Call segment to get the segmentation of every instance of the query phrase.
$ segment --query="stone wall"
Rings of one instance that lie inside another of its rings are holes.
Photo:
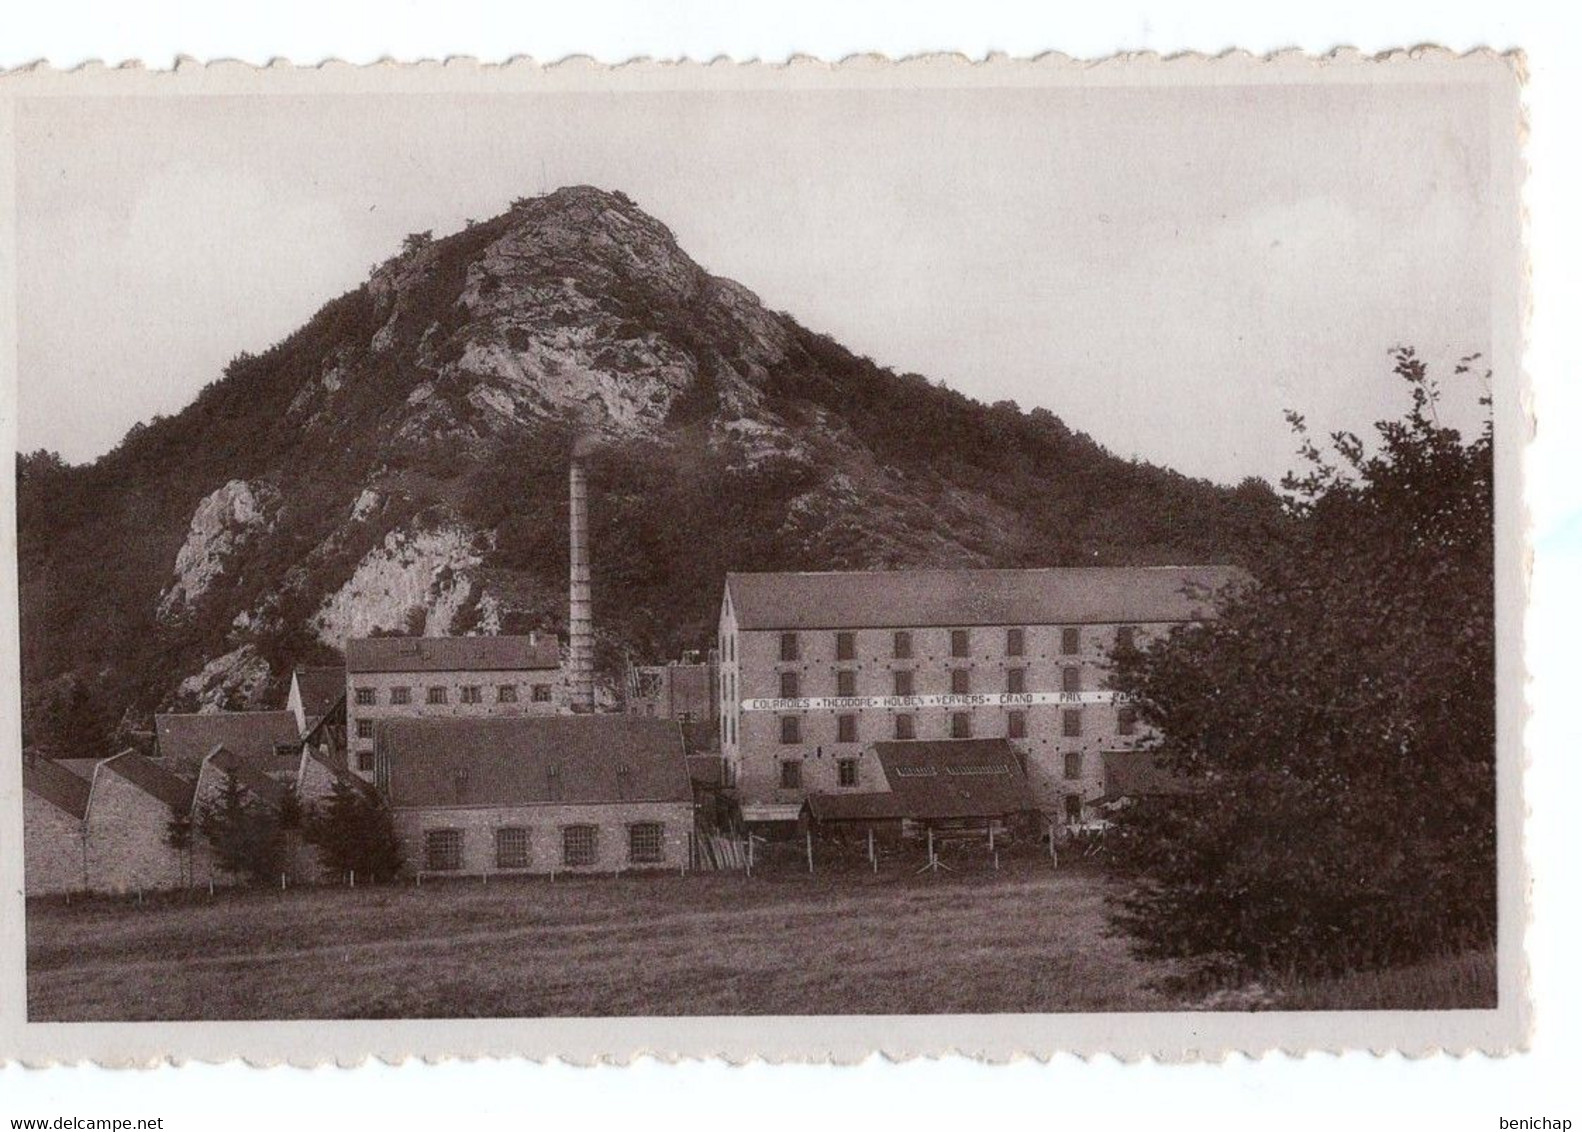
[[[395,824],[403,845],[407,872],[428,872],[425,857],[426,834],[432,830],[460,830],[462,838],[462,867],[455,872],[466,876],[509,871],[536,874],[555,872],[600,873],[656,869],[679,870],[686,861],[693,823],[691,802],[629,802],[592,805],[540,805],[481,808],[405,808],[395,811]],[[588,866],[566,866],[563,851],[563,830],[572,824],[597,826],[597,860]],[[631,824],[655,822],[664,824],[662,860],[655,863],[633,863],[629,856],[629,831]],[[503,870],[498,867],[496,833],[502,826],[527,829],[531,856],[526,869]]]

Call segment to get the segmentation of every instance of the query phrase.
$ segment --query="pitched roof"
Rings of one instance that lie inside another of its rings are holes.
[[[879,742],[873,745],[888,785],[887,790],[858,793],[821,793],[808,796],[807,808],[818,820],[851,820],[988,818],[1034,810],[1036,806],[1015,750],[1005,739]]]
[[[195,783],[178,776],[156,761],[129,749],[107,760],[102,765],[105,772],[113,772],[172,808],[185,809],[191,806]]]
[[[252,760],[238,755],[222,746],[215,749],[205,761],[223,775],[234,773],[240,785],[262,802],[278,803],[285,794],[285,786],[262,769]]]
[[[739,627],[746,629],[868,628],[991,625],[1045,625],[1178,622],[1199,619],[1212,613],[1212,596],[1223,587],[1249,578],[1237,567],[1206,566],[1084,567],[1014,570],[953,569],[803,573],[729,573],[727,587]]]
[[[1187,781],[1164,768],[1149,751],[1132,750],[1128,751],[1106,751],[1103,755],[1105,798],[1142,797],[1185,793],[1191,787]]]
[[[469,636],[465,637],[408,637],[352,638],[346,642],[347,671],[354,672],[509,671],[556,669],[561,662],[557,641],[533,636]]]
[[[237,755],[251,759],[268,770],[284,773],[283,765],[289,757],[276,754],[278,747],[299,746],[301,738],[295,717],[289,710],[274,711],[159,714],[154,718],[160,759],[174,772],[195,775],[204,758],[219,745]],[[288,759],[294,772],[297,757],[294,749]]]
[[[53,760],[54,764],[69,771],[85,781],[92,781],[94,770],[103,758],[75,758],[73,759],[59,759]]]
[[[304,733],[312,730],[346,695],[346,668],[342,666],[326,667],[299,668],[294,670],[293,677],[300,695],[305,721]]]
[[[80,820],[86,816],[90,789],[88,781],[56,761],[39,758],[25,760],[23,764],[23,788],[36,795],[73,817]]]
[[[612,714],[604,715],[384,720],[376,733],[376,750],[388,769],[388,796],[393,807],[514,805],[542,803],[602,803],[622,801],[691,801],[692,795],[680,726],[671,720]]]

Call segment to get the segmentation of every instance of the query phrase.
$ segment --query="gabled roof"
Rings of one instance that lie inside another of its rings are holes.
[[[73,759],[59,759],[53,760],[55,765],[69,771],[85,781],[91,782],[95,769],[103,758],[75,758]]]
[[[244,758],[222,746],[215,749],[206,760],[206,764],[219,772],[222,778],[227,774],[234,773],[240,785],[259,800],[268,803],[278,803],[285,794],[285,788],[281,783],[257,766],[253,760]]]
[[[326,667],[298,668],[293,671],[293,679],[297,687],[305,719],[304,734],[311,731],[346,696],[346,668],[342,666]]]
[[[1159,566],[1151,567],[1080,567],[1014,570],[953,569],[803,573],[729,573],[726,583],[739,628],[748,630],[1003,625],[1050,625],[1184,622],[1212,615],[1212,597],[1225,585],[1249,580],[1240,568],[1224,566]]]
[[[81,820],[86,816],[90,789],[89,782],[57,762],[41,758],[25,760],[23,764],[23,784],[25,789],[53,805],[75,819]]]
[[[195,775],[204,758],[219,745],[235,754],[251,760],[268,772],[294,772],[301,738],[295,716],[289,710],[274,711],[161,714],[154,717],[160,761],[175,773]],[[277,753],[277,748],[294,748],[289,755]]]
[[[1037,808],[1014,748],[1004,739],[879,742],[873,745],[889,789],[859,793],[821,793],[809,795],[806,805],[817,820],[882,820],[904,818],[935,820],[996,817],[1030,811]]]
[[[605,715],[431,719],[392,719],[379,722],[375,750],[388,770],[387,794],[392,807],[517,805],[547,803],[587,804],[626,801],[691,802],[692,795],[680,726],[671,720],[613,714]]]
[[[1152,752],[1137,750],[1123,751],[1107,751],[1103,753],[1105,797],[1110,799],[1182,794],[1190,789],[1190,783],[1160,765]]]
[[[101,773],[114,773],[170,807],[185,810],[191,807],[195,783],[174,774],[159,762],[129,749],[103,762]]]
[[[346,642],[346,668],[350,672],[523,671],[555,669],[561,664],[557,641],[533,636],[469,636],[465,637],[408,637],[352,638]]]

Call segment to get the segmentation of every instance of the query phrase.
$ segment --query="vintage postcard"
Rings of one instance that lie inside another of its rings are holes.
[[[246,1058],[257,1063],[460,1056],[836,1059],[959,1052],[994,1059],[1068,1051],[1178,1060],[1277,1050],[1513,1051],[1527,1041],[1521,615],[1525,604],[1521,57],[1422,50],[1386,56],[795,61],[788,65],[420,65],[31,69],[0,77],[0,325],[4,427],[16,461],[3,490],[0,1055],[32,1062]]]

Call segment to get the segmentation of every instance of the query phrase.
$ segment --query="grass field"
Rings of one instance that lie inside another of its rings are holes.
[[[869,1013],[969,1013],[1278,1008],[1363,1008],[1380,983],[1302,985],[1247,1001],[1185,1000],[1161,988],[1177,970],[1131,957],[1126,941],[1106,934],[1106,879],[1085,870],[1024,867],[1007,873],[952,876],[838,874],[744,878],[738,874],[501,882],[458,881],[374,888],[236,891],[146,900],[34,901],[28,906],[28,1016],[34,1021]]]

